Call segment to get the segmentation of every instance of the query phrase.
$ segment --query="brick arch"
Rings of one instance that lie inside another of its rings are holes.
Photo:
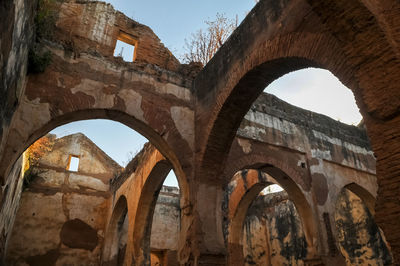
[[[45,73],[28,75],[26,86],[8,129],[8,135],[3,137],[0,162],[0,180],[4,181],[10,168],[10,162],[15,162],[17,158],[32,141],[59,125],[74,121],[85,119],[101,118],[119,121],[136,130],[153,142],[168,158],[172,163],[175,159],[168,153],[174,149],[182,165],[190,165],[193,141],[189,131],[181,125],[176,125],[180,123],[193,123],[192,118],[193,114],[190,91],[187,87],[188,79],[179,73],[169,72],[153,65],[149,65],[145,67],[138,65],[127,66],[118,64],[107,59],[101,60],[95,57],[85,54],[75,59],[70,58],[54,48],[48,47],[53,54],[51,65],[47,67]]]
[[[116,197],[122,195],[126,196],[128,203],[129,226],[128,235],[128,242],[124,265],[148,265],[150,262],[150,242],[152,219],[158,195],[164,181],[170,171],[173,167],[180,187],[181,207],[188,203],[189,195],[189,187],[183,172],[177,171],[169,161],[156,149],[152,145],[147,145],[145,153],[140,156],[140,162],[136,169],[131,169],[124,173],[123,179],[126,180],[115,193]],[[181,224],[187,223],[188,216],[182,216],[181,220]],[[183,237],[186,232],[182,229],[181,233]],[[181,237],[184,241],[187,238]]]
[[[246,169],[260,169],[257,171],[248,171],[245,176],[236,176],[227,186],[223,207],[224,219],[224,229],[228,252],[228,265],[242,265],[244,260],[243,253],[242,239],[243,233],[243,223],[248,209],[251,203],[263,189],[270,184],[277,183],[288,193],[289,197],[295,205],[301,219],[308,247],[309,258],[312,258],[316,253],[317,233],[317,224],[314,218],[311,207],[304,194],[297,183],[301,180],[301,176],[295,170],[288,166],[280,163],[272,158],[260,155],[250,155],[233,162],[225,168],[230,171],[226,171],[225,175],[237,172]],[[273,178],[271,180],[258,173],[262,170]]]
[[[327,34],[306,32],[300,33],[296,32],[278,35],[273,39],[260,40],[256,48],[252,49],[238,64],[233,65],[227,72],[225,77],[218,77],[224,81],[217,84],[207,84],[211,81],[204,81],[202,75],[209,75],[211,71],[216,72],[217,63],[206,66],[204,72],[200,73],[195,83],[200,99],[200,104],[208,106],[211,111],[203,112],[203,107],[198,112],[198,133],[196,142],[202,155],[201,168],[218,170],[220,165],[212,162],[218,162],[224,159],[227,151],[243,118],[250,108],[252,104],[266,87],[275,80],[290,72],[310,67],[327,69],[340,79],[343,84],[350,88],[357,88],[354,72],[348,64],[336,40]],[[206,95],[203,96],[201,91],[208,91],[204,87],[210,87],[214,89],[214,104],[211,103]]]
[[[134,247],[134,256],[136,265],[144,265],[150,262],[150,239],[153,216],[158,194],[167,175],[172,168],[171,164],[167,161],[161,161],[157,163],[149,174],[141,190],[140,197],[136,211],[133,233]]]
[[[183,149],[188,148],[177,131],[174,128],[166,140],[157,131],[157,129],[153,129],[149,124],[142,121],[136,117],[124,111],[113,109],[102,109],[94,108],[92,109],[85,109],[73,111],[60,115],[54,117],[41,123],[35,123],[33,127],[25,131],[23,137],[18,130],[11,129],[8,144],[3,151],[0,163],[0,177],[6,176],[15,161],[27,148],[39,138],[46,134],[56,127],[72,122],[93,119],[105,119],[119,122],[127,126],[136,131],[148,139],[174,166],[178,172],[182,171],[181,165],[187,164],[187,159],[183,158],[178,158],[176,154],[182,154],[182,152],[178,153],[171,147],[179,147]],[[25,118],[18,117],[14,120],[19,120],[16,126],[24,128],[20,123],[22,121],[28,121],[30,117],[24,117],[28,114],[31,116],[33,121],[35,121],[34,117],[40,117],[41,114],[33,110],[29,108],[30,114],[25,111],[18,113]]]
[[[398,180],[400,132],[397,127],[400,122],[400,75],[400,67],[397,36],[394,34],[398,26],[395,19],[398,15],[398,4],[390,0],[386,1],[379,7],[370,1],[342,0],[315,1],[311,0],[294,0],[290,1],[260,1],[230,38],[197,77],[194,84],[197,97],[196,124],[197,165],[199,174],[203,179],[220,176],[231,144],[242,119],[253,101],[271,81],[291,71],[307,67],[319,67],[329,70],[346,86],[353,92],[365,123],[377,161],[378,191],[376,220],[384,231],[393,249],[393,254],[397,261],[400,257],[399,202],[399,186],[393,186]],[[391,16],[381,12],[390,10]]]
[[[116,202],[113,207],[112,214],[110,220],[108,224],[106,233],[104,239],[104,244],[102,254],[101,265],[106,266],[117,265],[118,259],[118,250],[119,246],[118,237],[118,224],[123,216],[128,214],[128,206],[126,197],[123,195],[121,195]]]
[[[300,172],[296,170],[280,160],[278,160],[274,157],[268,156],[264,154],[250,153],[252,154],[243,155],[239,157],[230,157],[225,167],[224,176],[223,180],[229,180],[239,171],[245,169],[266,169],[266,173],[269,167],[273,167],[282,170],[281,176],[283,173],[288,176],[300,187],[307,192],[310,188],[310,185]]]

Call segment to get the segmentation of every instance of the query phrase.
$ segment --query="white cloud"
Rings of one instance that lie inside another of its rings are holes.
[[[309,68],[296,71],[285,75],[271,83],[264,91],[275,95],[281,99],[301,108],[326,115],[336,120],[349,124],[358,124],[362,118],[358,108],[355,102],[354,96],[350,89],[346,87],[330,72],[326,70],[313,68]]]

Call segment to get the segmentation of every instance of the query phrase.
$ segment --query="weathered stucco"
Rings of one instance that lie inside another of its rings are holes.
[[[337,233],[338,245],[342,254],[346,260],[346,265],[393,265],[392,257],[388,248],[385,240],[368,209],[359,197],[350,191],[351,190],[344,189],[337,200],[335,216],[335,221]]]
[[[307,243],[305,239],[300,217],[299,216],[293,203],[289,200],[286,192],[281,192],[264,195],[259,195],[251,205],[246,216],[243,233],[243,245],[246,265],[304,265],[304,260],[307,256]]]
[[[108,201],[109,195],[109,180],[122,169],[103,152],[82,134],[75,134],[55,140],[51,152],[47,152],[40,160],[35,170],[37,175],[22,192],[22,196],[7,253],[7,265],[43,265],[52,261],[57,265],[100,265],[100,256],[106,223],[106,217],[109,205]],[[79,167],[77,172],[67,171],[70,155],[79,156]]]
[[[249,206],[258,194],[258,190],[269,181],[250,171],[254,170],[269,174],[286,190],[301,217],[307,246],[307,263],[337,265],[345,261],[337,250],[334,221],[337,199],[344,187],[359,195],[385,234],[396,264],[400,258],[400,155],[399,36],[399,3],[394,0],[364,1],[331,0],[321,1],[302,0],[260,1],[208,64],[201,70],[198,64],[181,65],[148,27],[133,21],[103,2],[67,0],[56,4],[57,15],[52,34],[41,41],[40,48],[52,53],[52,61],[43,73],[26,75],[28,47],[32,40],[36,1],[6,0],[0,4],[0,14],[4,22],[0,27],[0,118],[0,178],[2,182],[1,247],[5,248],[18,200],[18,193],[10,193],[11,189],[19,187],[20,177],[17,161],[28,146],[57,126],[77,120],[103,118],[121,122],[147,137],[155,148],[146,148],[125,172],[114,179],[107,192],[108,181],[112,177],[98,164],[82,169],[81,173],[65,174],[65,165],[60,164],[49,172],[27,192],[53,198],[54,209],[62,209],[59,219],[71,220],[62,230],[64,236],[73,228],[87,228],[79,220],[96,230],[99,244],[105,232],[113,233],[123,212],[113,212],[121,196],[125,197],[129,220],[125,264],[148,264],[150,260],[150,226],[162,182],[169,170],[174,169],[180,185],[180,227],[176,256],[180,264],[199,265],[242,265],[244,260],[241,239],[242,222]],[[353,92],[364,119],[364,128],[346,126],[320,115],[295,108],[271,96],[260,94],[268,84],[286,73],[306,67],[320,67],[329,70]],[[134,62],[128,63],[112,56],[117,39],[135,44]],[[34,264],[46,257],[51,264],[60,256],[67,262],[68,245],[57,247],[30,259]],[[108,199],[110,207],[99,210],[89,207],[73,210],[71,206],[84,199],[100,205],[96,199]],[[94,222],[83,217],[89,213],[96,216],[104,210],[106,229],[102,234]],[[95,237],[92,230],[85,230],[92,244],[78,246],[92,249]],[[241,182],[233,176],[242,169],[250,170]],[[97,250],[98,244],[93,251],[102,256],[119,254]],[[69,199],[59,203],[59,193]],[[65,163],[65,156],[51,162]],[[77,256],[88,257],[86,248]],[[64,241],[71,246],[76,241]],[[152,257],[164,257],[160,252]],[[81,158],[91,158],[90,153]]]

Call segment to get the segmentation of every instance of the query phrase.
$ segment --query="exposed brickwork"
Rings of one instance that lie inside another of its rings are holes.
[[[52,63],[44,73],[32,75],[24,83],[28,48],[33,36],[32,25],[35,1],[19,1],[5,0],[0,5],[0,14],[5,23],[0,26],[0,115],[2,119],[0,131],[0,179],[3,185],[1,203],[12,203],[17,176],[12,173],[16,162],[24,150],[38,138],[59,125],[82,119],[104,118],[122,122],[145,136],[157,149],[145,164],[136,166],[132,163],[133,174],[114,182],[116,200],[128,190],[128,184],[135,188],[128,201],[135,208],[130,210],[135,225],[130,229],[139,242],[129,241],[126,250],[137,262],[149,261],[149,217],[154,209],[155,197],[160,189],[163,175],[173,167],[180,183],[182,212],[181,232],[177,254],[180,263],[196,263],[200,265],[225,264],[226,248],[222,226],[223,191],[235,171],[247,167],[275,174],[280,181],[290,180],[310,207],[309,216],[315,226],[306,233],[310,256],[307,261],[319,263],[319,255],[327,253],[327,237],[323,232],[323,212],[331,213],[334,199],[342,188],[352,183],[362,186],[372,199],[377,195],[376,218],[391,246],[396,264],[400,259],[400,107],[399,3],[395,0],[364,1],[348,0],[261,0],[215,56],[202,70],[197,64],[181,65],[148,27],[140,24],[115,11],[111,5],[95,1],[64,1],[60,4],[55,34],[42,47],[52,52]],[[364,120],[372,150],[363,129],[342,125],[320,116],[293,108],[265,95],[252,105],[265,87],[284,74],[304,67],[321,67],[329,70],[353,91]],[[136,59],[132,64],[112,56],[116,40],[125,38],[136,45]],[[44,255],[51,263],[60,254],[51,250]],[[376,158],[376,172],[380,190],[376,191],[374,154]],[[240,251],[241,245],[236,241],[232,246],[233,251]],[[323,258],[327,264],[338,264],[332,258]],[[52,194],[56,191],[40,189],[36,192]],[[5,242],[7,231],[1,231],[1,240]],[[375,200],[368,200],[368,206],[372,206]],[[101,180],[109,177],[95,175]]]

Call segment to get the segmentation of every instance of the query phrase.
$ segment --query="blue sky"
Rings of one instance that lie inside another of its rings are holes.
[[[255,0],[205,0],[201,1],[187,0],[148,0],[144,1],[130,0],[109,0],[114,7],[140,23],[150,26],[163,43],[178,57],[183,54],[185,39],[198,30],[205,27],[204,21],[215,18],[216,13],[223,13],[227,18],[235,19],[237,14],[240,23],[245,16],[255,4]],[[342,84],[333,74],[326,70],[311,68],[290,73],[271,83],[265,90],[294,105],[316,112],[324,114],[348,124],[358,124],[361,118],[353,96],[352,92]],[[78,132],[82,132],[93,141],[114,160],[123,166],[129,158],[129,154],[138,152],[147,140],[142,136],[131,129],[119,123],[105,120],[87,120],[68,124],[51,131],[59,136],[63,136]],[[167,178],[164,185],[177,186],[176,179],[172,172]]]
[[[137,21],[150,27],[166,46],[178,57],[182,53],[182,49],[185,43],[185,38],[189,38],[190,34],[203,27],[206,20],[215,18],[216,13],[221,13],[230,19],[234,19],[238,16],[239,22],[242,21],[246,14],[256,5],[254,0],[169,0],[147,0],[143,1],[133,0],[108,0],[107,2],[112,4],[114,8],[122,12],[129,17]]]

